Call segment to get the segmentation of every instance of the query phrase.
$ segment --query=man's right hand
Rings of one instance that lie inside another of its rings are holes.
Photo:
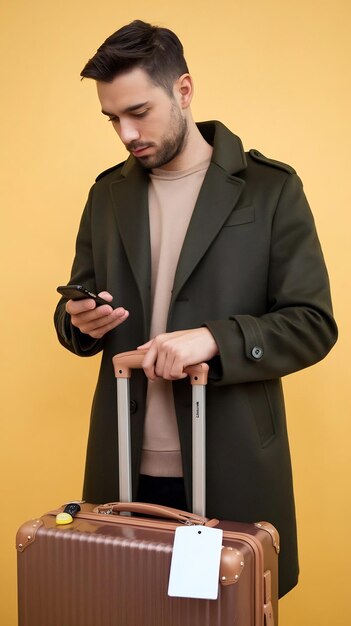
[[[108,305],[102,305],[97,307],[93,299],[88,298],[79,300],[69,300],[66,304],[66,311],[71,317],[72,324],[79,329],[82,333],[87,334],[96,339],[102,338],[106,333],[115,328],[125,321],[129,317],[129,312],[121,306],[115,309]],[[97,294],[110,302],[113,300],[112,295],[104,291]]]

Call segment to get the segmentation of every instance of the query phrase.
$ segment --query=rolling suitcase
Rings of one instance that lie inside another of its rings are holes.
[[[267,522],[249,524],[205,519],[205,388],[208,367],[205,363],[188,368],[193,394],[193,491],[194,513],[143,503],[131,502],[129,403],[129,379],[132,368],[141,367],[143,354],[138,351],[117,355],[113,358],[118,390],[118,423],[120,470],[120,493],[122,502],[96,506],[84,503],[70,525],[57,525],[56,518],[63,507],[23,524],[17,533],[19,626],[278,626],[278,568],[279,537],[275,528]],[[168,585],[175,531],[182,525],[222,528],[223,536],[220,560],[218,600],[168,596]]]

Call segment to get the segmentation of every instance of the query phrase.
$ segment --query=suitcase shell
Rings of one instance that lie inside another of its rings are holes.
[[[64,507],[46,514],[21,526],[16,536],[16,546],[18,553],[18,600],[19,626],[257,626],[278,626],[278,569],[279,535],[270,523],[245,524],[228,521],[208,520],[203,516],[158,506],[129,502],[107,504],[100,507],[84,504],[72,523],[66,526],[56,525],[56,516]],[[217,600],[168,597],[168,584],[175,528],[183,523],[212,525],[223,530],[219,592]],[[193,421],[200,421],[199,396],[196,395],[193,412]],[[130,490],[130,475],[122,472],[122,489]],[[199,451],[200,465],[195,475],[204,471],[203,449]],[[116,376],[129,377],[117,362]],[[203,484],[200,479],[200,509],[203,505]],[[133,512],[134,516],[122,515],[122,511]],[[138,517],[139,512],[153,517]],[[126,395],[124,405],[130,404]]]
[[[56,526],[55,516],[62,508],[23,525],[17,533],[19,600],[19,626],[250,626],[272,626],[277,624],[277,546],[274,528],[270,525],[256,525],[221,521],[216,527],[223,529],[222,562],[220,576],[219,595],[217,600],[203,600],[168,597],[167,591],[175,527],[180,524],[167,521],[91,513],[85,504],[85,510],[77,515],[69,526]]]

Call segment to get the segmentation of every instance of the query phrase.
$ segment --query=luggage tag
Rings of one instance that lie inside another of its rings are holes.
[[[168,592],[168,596],[210,599],[217,599],[218,595],[220,562],[221,554],[223,531],[219,529],[196,525],[190,526],[176,527],[171,565]]]

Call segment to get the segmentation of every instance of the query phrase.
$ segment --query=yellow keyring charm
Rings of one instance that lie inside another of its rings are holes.
[[[73,522],[73,518],[70,514],[65,512],[60,512],[62,513],[57,514],[56,519],[56,524],[61,525],[65,525],[69,524]]]

